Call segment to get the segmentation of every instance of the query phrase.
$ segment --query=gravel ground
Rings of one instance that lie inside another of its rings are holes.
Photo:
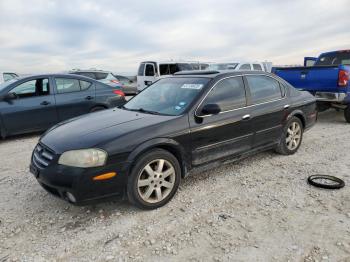
[[[318,124],[305,134],[303,143],[298,153],[292,156],[281,156],[271,152],[262,153],[239,162],[193,175],[184,180],[177,195],[169,204],[162,208],[152,211],[141,211],[131,206],[125,201],[117,200],[92,206],[78,207],[69,204],[46,193],[27,170],[31,152],[38,139],[38,135],[22,136],[8,139],[0,142],[0,261],[103,261],[289,261],[350,261],[350,137],[350,125],[344,122],[342,112],[330,111],[320,114]],[[335,174],[344,179],[347,184],[342,190],[328,191],[309,186],[306,181],[308,176],[316,173]]]

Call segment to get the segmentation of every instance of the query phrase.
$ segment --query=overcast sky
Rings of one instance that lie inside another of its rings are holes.
[[[122,0],[117,1],[101,0],[97,1],[83,0],[56,1],[52,0],[0,0],[0,70],[14,70],[21,73],[62,71],[74,68],[96,68],[122,72],[135,73],[140,61],[178,59],[214,62],[219,61],[265,60],[280,64],[301,64],[304,56],[315,56],[324,51],[339,49],[350,49],[350,5],[348,0],[289,0],[252,0],[248,1],[220,0],[213,1],[199,0],[179,0],[175,1],[159,0]]]

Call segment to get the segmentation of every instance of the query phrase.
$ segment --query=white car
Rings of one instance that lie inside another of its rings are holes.
[[[16,73],[12,72],[5,71],[3,72],[0,71],[0,84],[2,83],[18,77],[18,75]]]
[[[241,63],[235,62],[231,62],[233,63],[213,63],[209,65],[209,70],[230,70],[234,71],[245,70],[251,70],[260,71],[271,72],[272,64],[271,62],[239,62]]]
[[[164,62],[150,61],[144,61],[146,62],[141,62],[138,70],[137,79],[137,87],[138,91],[142,91],[143,89],[151,84],[160,78],[172,75],[177,72],[182,71],[203,70],[208,69],[209,65],[208,63],[195,62],[173,61]]]

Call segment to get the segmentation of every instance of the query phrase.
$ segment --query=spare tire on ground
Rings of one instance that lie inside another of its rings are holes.
[[[345,186],[345,182],[341,179],[334,176],[324,175],[313,175],[308,177],[308,183],[313,186],[328,189],[339,189]]]

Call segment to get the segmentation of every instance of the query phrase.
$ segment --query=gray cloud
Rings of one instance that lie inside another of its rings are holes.
[[[139,62],[147,59],[177,59],[211,61],[256,60],[268,60],[278,64],[300,63],[305,55],[314,56],[323,51],[337,49],[350,48],[350,32],[347,27],[350,8],[346,0],[326,1],[299,0],[291,1],[265,0],[240,1],[224,0],[213,1],[209,0],[194,1],[180,0],[173,2],[158,0],[143,1],[129,0],[111,1],[73,0],[69,1],[47,0],[1,0],[0,6],[0,64],[2,69],[11,69],[20,72],[60,71],[78,67],[83,68],[97,67],[122,72],[135,72]]]

